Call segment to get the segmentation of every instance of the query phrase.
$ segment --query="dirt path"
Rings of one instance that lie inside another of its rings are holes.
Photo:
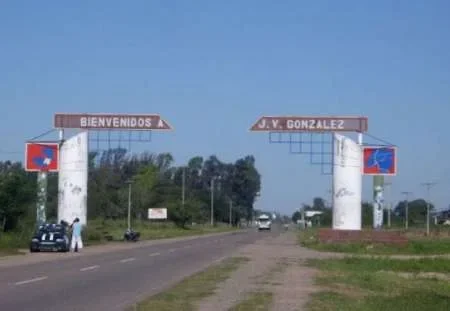
[[[308,258],[327,258],[334,255],[312,251],[298,246],[295,232],[289,232],[266,238],[237,250],[233,256],[243,256],[251,259],[248,263],[240,267],[228,280],[221,284],[215,294],[202,300],[198,305],[198,311],[227,311],[234,306],[250,297],[254,292],[272,293],[272,303],[269,309],[275,311],[294,311],[304,310],[304,306],[308,301],[310,294],[318,290],[314,285],[315,271],[300,264]]]
[[[320,290],[314,284],[317,271],[302,264],[308,259],[342,258],[351,256],[372,258],[385,257],[396,259],[433,258],[448,258],[450,255],[430,255],[426,256],[416,255],[373,255],[321,252],[305,248],[299,246],[297,239],[298,232],[290,231],[277,235],[271,234],[266,238],[237,250],[232,256],[241,256],[249,258],[249,262],[234,272],[229,279],[219,285],[214,294],[202,300],[198,305],[198,311],[221,311],[240,310],[232,308],[241,302],[249,300],[254,293],[270,294],[272,302],[268,309],[272,311],[300,311],[305,309],[311,294]]]

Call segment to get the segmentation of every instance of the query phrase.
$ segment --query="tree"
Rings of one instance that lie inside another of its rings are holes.
[[[5,232],[14,229],[17,225],[19,218],[26,213],[31,202],[36,193],[36,181],[32,179],[32,176],[24,171],[20,163],[14,163],[7,161],[7,162],[0,163],[0,229]]]
[[[426,218],[427,208],[427,204],[426,200],[422,199],[416,199],[408,202],[408,218],[411,223],[424,223]],[[400,218],[404,219],[406,214],[406,205],[407,201],[400,201],[394,209],[394,214]],[[430,203],[430,211],[434,210],[434,205]]]
[[[143,213],[151,206],[153,194],[153,190],[158,183],[158,175],[161,171],[155,165],[149,164],[141,169],[139,173],[134,177],[133,193],[133,197],[135,202],[136,207],[135,211]]]
[[[326,207],[325,200],[323,198],[319,197],[315,197],[313,200],[313,204],[312,207],[315,211],[316,210],[322,211],[326,209]]]
[[[199,219],[200,209],[200,202],[190,201],[185,202],[184,206],[179,202],[174,202],[170,204],[168,210],[170,219],[172,219],[176,225],[182,228],[186,228],[187,224]]]
[[[362,202],[361,205],[362,222],[362,226],[372,227],[373,225],[373,204],[368,202]]]
[[[245,209],[245,216],[247,221],[251,220],[253,207],[256,198],[260,191],[261,187],[261,177],[259,173],[255,167],[255,158],[252,156],[246,156],[245,158],[237,160],[234,165],[234,173],[232,178],[231,187],[231,191],[235,196],[237,204],[243,206]]]
[[[100,218],[104,220],[109,219],[123,218],[127,217],[128,193],[128,180],[132,180],[132,211],[137,216],[146,215],[148,208],[167,207],[169,220],[184,228],[191,222],[209,222],[210,216],[211,179],[216,177],[215,190],[215,222],[230,222],[229,213],[230,199],[233,204],[231,223],[237,225],[242,217],[250,219],[253,214],[253,205],[260,190],[260,176],[255,166],[254,156],[247,156],[232,163],[224,163],[216,156],[212,155],[205,160],[199,156],[192,157],[186,166],[174,166],[174,157],[169,153],[154,154],[148,152],[131,156],[122,147],[100,152],[89,152],[88,197],[88,219]],[[20,163],[0,162],[0,224],[3,230],[16,229],[20,218],[35,219],[36,175],[25,172]],[[57,216],[58,185],[57,174],[48,174],[48,196],[47,215],[54,220]],[[183,183],[183,174],[185,178],[185,205],[181,201]]]
[[[295,211],[292,216],[291,219],[293,223],[297,223],[297,221],[301,219],[301,213],[299,211]]]

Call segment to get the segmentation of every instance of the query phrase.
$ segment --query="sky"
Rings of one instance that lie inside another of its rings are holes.
[[[321,167],[310,165],[309,156],[290,154],[288,146],[269,143],[267,134],[249,132],[250,126],[262,115],[361,115],[369,117],[369,132],[364,139],[366,143],[379,143],[373,136],[398,146],[398,175],[389,178],[392,184],[388,200],[396,201],[403,198],[401,191],[412,191],[412,197],[424,197],[426,193],[422,182],[439,182],[432,189],[431,198],[437,207],[444,208],[450,204],[450,151],[448,124],[450,109],[450,2],[444,0],[422,1],[408,0],[388,1],[348,0],[344,1],[256,0],[210,1],[206,0],[112,1],[42,1],[0,0],[0,102],[3,112],[0,116],[0,160],[23,160],[24,141],[52,129],[52,116],[56,112],[158,113],[174,127],[174,131],[154,134],[151,141],[132,148],[154,152],[172,152],[178,165],[186,164],[190,157],[215,155],[228,162],[252,153],[262,177],[262,193],[255,207],[290,214],[303,203],[310,203],[315,196],[329,198],[330,176],[321,175]],[[366,175],[363,179],[363,199],[371,200],[372,179]]]

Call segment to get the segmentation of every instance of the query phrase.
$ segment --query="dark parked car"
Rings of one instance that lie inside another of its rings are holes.
[[[51,251],[66,252],[70,250],[70,240],[67,232],[67,228],[65,224],[48,223],[39,226],[39,227],[33,236],[30,245],[30,252]]]

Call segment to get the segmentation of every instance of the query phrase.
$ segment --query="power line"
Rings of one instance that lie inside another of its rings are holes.
[[[385,140],[370,134],[371,133],[365,133],[364,135],[373,139],[382,143],[383,143],[383,145],[379,145],[379,146],[383,146],[396,147],[396,145],[389,142]],[[369,145],[371,145],[370,143]]]
[[[51,129],[41,134],[30,139],[29,140],[29,141],[33,141],[38,139],[51,133],[57,130],[54,129]]]

